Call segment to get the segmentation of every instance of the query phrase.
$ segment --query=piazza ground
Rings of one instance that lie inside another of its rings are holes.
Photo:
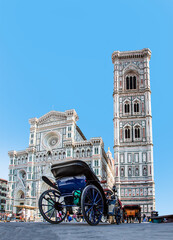
[[[173,223],[161,224],[142,223],[140,224],[124,224],[118,225],[100,224],[97,226],[92,227],[85,223],[62,223],[58,225],[52,225],[48,223],[36,222],[38,223],[27,223],[17,222],[6,223],[0,222],[0,240],[35,240],[62,240],[90,239],[95,239],[99,240],[102,239],[107,240],[107,239],[111,240],[114,239],[123,240],[130,239],[128,240],[145,239],[149,239],[166,240],[173,239]]]

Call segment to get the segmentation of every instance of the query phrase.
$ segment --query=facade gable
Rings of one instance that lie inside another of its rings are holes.
[[[64,121],[67,120],[67,117],[65,113],[63,113],[55,111],[52,111],[39,118],[37,123],[38,125],[42,125],[52,123],[56,123],[60,121]]]

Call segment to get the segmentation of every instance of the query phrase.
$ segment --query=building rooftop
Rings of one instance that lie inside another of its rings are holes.
[[[7,180],[0,178],[0,181],[5,182],[9,182]]]

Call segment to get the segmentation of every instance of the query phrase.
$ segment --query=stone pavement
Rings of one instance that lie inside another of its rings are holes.
[[[115,239],[120,240],[135,240],[139,239],[166,240],[173,239],[173,223],[161,224],[144,223],[138,224],[126,224],[116,225],[102,224],[102,223],[97,226],[92,227],[85,223],[62,223],[58,225],[52,225],[48,223],[36,222],[38,223],[17,223],[13,222],[9,223],[5,223],[1,222],[0,225],[0,240],[61,240],[61,239],[65,240],[88,239],[93,239],[102,240],[100,239],[108,240],[106,239],[113,240]]]

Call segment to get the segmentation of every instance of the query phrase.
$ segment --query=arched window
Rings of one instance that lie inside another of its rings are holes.
[[[64,153],[63,151],[63,159],[65,159],[66,155],[65,151]]]
[[[125,139],[130,139],[130,129],[131,128],[127,127],[125,129]]]
[[[139,176],[139,168],[137,166],[135,169],[135,176]]]
[[[126,88],[127,90],[130,89],[129,86],[129,77],[126,77]]]
[[[133,78],[134,77],[130,76],[130,89],[133,89]]]
[[[145,165],[143,168],[143,176],[147,176],[147,167]]]
[[[128,169],[128,176],[132,176],[132,170],[130,166]]]
[[[130,111],[130,105],[127,101],[124,106],[124,109],[125,113],[129,113]]]
[[[87,151],[87,155],[89,158],[90,154],[90,149],[88,149]]]
[[[21,199],[24,199],[24,193],[22,192],[20,196]]]
[[[133,76],[133,89],[136,89],[136,76]]]
[[[125,176],[124,175],[124,168],[122,166],[121,171],[121,177]]]
[[[126,79],[126,88],[127,90],[132,89],[136,89],[137,88],[136,77],[136,76],[129,75],[131,76],[127,76]]]
[[[47,154],[49,156],[51,156],[52,155],[50,151],[48,151]]]
[[[79,158],[79,151],[77,149],[76,153],[76,157]]]
[[[134,104],[134,111],[135,113],[139,112],[139,104],[140,103],[136,102]]]
[[[82,157],[86,156],[85,155],[85,151],[83,149],[82,151]]]
[[[135,138],[140,138],[140,127],[138,126],[136,127],[135,128]]]

